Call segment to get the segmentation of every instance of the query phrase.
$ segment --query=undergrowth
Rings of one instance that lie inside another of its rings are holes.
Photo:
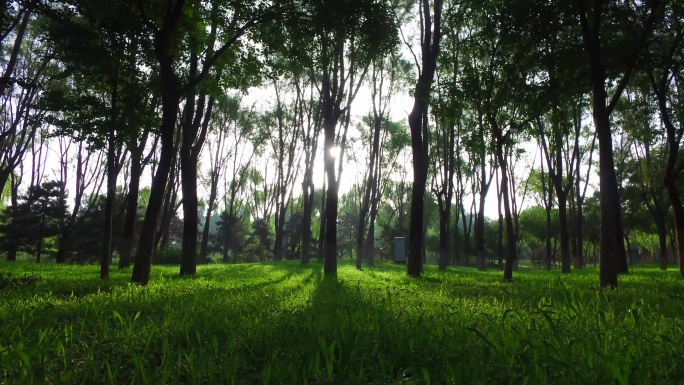
[[[0,384],[122,384],[542,384],[684,384],[684,281],[673,271],[662,272],[650,267],[637,267],[621,279],[619,290],[598,290],[596,269],[576,270],[570,275],[534,270],[516,272],[513,284],[502,284],[500,271],[479,272],[469,268],[452,268],[442,273],[428,265],[422,278],[407,278],[404,266],[384,264],[358,272],[351,264],[341,263],[337,278],[324,278],[321,265],[314,263],[306,267],[287,262],[261,264],[201,266],[194,277],[177,277],[177,267],[154,267],[151,284],[143,287],[129,283],[130,271],[113,271],[110,281],[99,281],[97,266],[66,266],[2,262],[0,272]]]

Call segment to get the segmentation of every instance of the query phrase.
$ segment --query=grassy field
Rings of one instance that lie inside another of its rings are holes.
[[[618,291],[597,290],[597,271],[591,268],[564,276],[557,272],[525,270],[515,273],[513,284],[502,284],[499,271],[478,272],[468,268],[451,268],[445,274],[428,265],[424,276],[418,279],[407,278],[404,267],[386,263],[360,272],[343,262],[337,279],[323,279],[322,268],[317,262],[306,268],[288,262],[247,265],[215,265],[200,267],[196,277],[180,278],[175,267],[153,267],[153,281],[146,287],[129,284],[130,272],[113,271],[111,282],[99,281],[96,266],[63,266],[0,262],[0,383],[23,384],[83,383],[209,384],[684,384],[684,282],[674,271],[663,272],[651,267],[633,267],[630,275],[622,277]]]

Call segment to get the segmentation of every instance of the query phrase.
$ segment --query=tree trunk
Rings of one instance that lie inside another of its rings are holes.
[[[603,88],[603,83],[598,90],[595,86],[593,99],[594,109],[594,120],[599,142],[599,166],[600,196],[600,210],[601,214],[600,225],[601,230],[600,245],[599,277],[600,287],[618,287],[618,274],[626,270],[626,258],[624,246],[621,216],[617,182],[613,157],[612,141],[608,116],[605,110],[605,91],[601,92]]]
[[[503,197],[502,184],[496,184],[499,190],[497,195],[498,221],[497,244],[497,251],[498,267],[500,270],[504,270],[504,264],[503,260],[504,252],[503,242],[504,224],[504,216],[502,211]],[[498,178],[498,170],[497,172],[497,180]],[[501,181],[503,184],[503,177]]]
[[[450,227],[450,201],[445,202],[446,208],[445,210],[440,210],[440,226],[439,249],[440,253],[439,258],[439,270],[446,270],[450,260],[450,234],[451,236]]]
[[[176,213],[177,208],[178,190],[176,179],[180,177],[176,175],[178,168],[177,164],[171,167],[171,175],[165,198],[160,221],[158,226],[155,244],[155,248],[153,251],[153,258],[159,250],[164,251],[168,249],[170,234],[169,235],[171,222]],[[175,159],[173,163],[177,163]]]
[[[560,236],[561,258],[562,273],[567,274],[571,272],[571,264],[569,238],[569,230],[567,216],[567,192],[557,186],[556,185],[557,192],[559,216]]]
[[[211,221],[212,214],[215,208],[218,191],[218,183],[217,172],[215,169],[211,174],[211,178],[210,195],[207,207],[207,211],[203,228],[202,234],[202,238],[200,248],[200,258],[205,262],[208,258],[208,246],[209,236]]]
[[[421,276],[423,269],[424,219],[424,200],[427,178],[428,165],[427,160],[427,145],[428,141],[427,134],[427,98],[430,93],[420,90],[429,90],[430,78],[429,81],[419,81],[419,86],[416,87],[416,97],[413,109],[409,117],[409,122],[411,133],[413,156],[413,183],[410,216],[407,270],[409,276]]]
[[[577,199],[576,210],[577,208],[576,233],[576,238],[578,254],[577,257],[577,268],[584,268],[585,264],[585,257],[583,235],[583,225],[584,221],[583,212],[583,208],[586,190],[588,183],[588,175],[585,183],[585,187],[583,191],[580,190],[580,157],[576,156],[576,165],[575,169],[576,171],[575,186]],[[591,167],[596,137],[595,135],[591,147],[588,161],[589,165],[587,175],[591,171]],[[579,146],[578,142],[579,132],[576,136],[576,146]],[[575,124],[579,126],[579,122]]]
[[[410,129],[413,158],[413,186],[412,191],[407,270],[409,276],[420,276],[423,270],[424,232],[424,200],[428,169],[428,144],[429,140],[428,125],[428,100],[430,96],[440,46],[442,1],[435,0],[432,9],[434,18],[430,18],[430,0],[422,0],[421,28],[422,70],[415,87],[414,104],[408,119]]]
[[[131,152],[131,158],[130,181],[128,190],[126,214],[125,222],[123,231],[122,246],[120,250],[120,257],[118,267],[120,269],[126,269],[130,267],[135,231],[135,227],[138,216],[138,203],[140,180],[142,172],[141,156],[140,152],[135,149]]]
[[[682,202],[674,185],[668,185],[668,194],[670,198],[673,210],[674,218],[674,228],[676,243],[676,249],[678,257],[680,275],[684,277],[684,209],[682,206]]]
[[[483,157],[481,161],[480,170],[481,175],[479,205],[475,227],[475,237],[477,256],[477,268],[482,271],[486,269],[485,252],[484,227],[485,222],[484,213],[485,200],[488,192],[489,186],[486,179],[487,179],[485,167],[485,161],[484,154],[482,154]]]
[[[679,174],[684,167],[679,152],[681,133],[678,134],[677,130],[672,122],[667,103],[666,93],[668,89],[667,79],[669,79],[669,73],[666,72],[658,85],[653,77],[651,79],[653,88],[657,98],[662,121],[665,127],[667,142],[667,162],[663,177],[663,181],[672,207],[674,220],[675,250],[678,257],[680,275],[684,277],[684,210],[677,182]],[[661,256],[661,266],[667,263],[666,253],[664,259]]]
[[[326,232],[327,206],[327,193],[325,183],[322,190],[321,208],[320,221],[318,243],[317,256],[318,262],[323,261],[325,254],[325,236]]]
[[[601,1],[593,2],[591,12],[587,12],[587,5],[584,1],[578,0],[577,4],[579,11],[581,29],[589,66],[592,89],[592,103],[594,124],[599,143],[599,166],[601,227],[599,283],[601,287],[617,288],[618,284],[618,274],[628,272],[624,243],[622,239],[623,232],[619,191],[615,170],[609,117],[628,82],[638,59],[638,55],[646,44],[661,2],[657,1],[651,4],[648,18],[645,22],[641,37],[636,43],[633,60],[617,84],[617,89],[607,105],[606,73],[601,55],[602,49],[600,35],[600,30],[602,25],[603,5]]]
[[[187,92],[181,125],[180,167],[181,177],[181,187],[183,199],[183,230],[182,255],[179,275],[196,275],[198,236],[199,232],[198,228],[199,218],[198,214],[197,173],[198,158],[193,150],[195,146],[195,142],[202,120],[207,95],[201,93],[198,97],[196,88],[192,88]],[[189,78],[195,78],[197,74],[198,56],[195,52],[191,52],[190,59]]]
[[[18,192],[19,182],[14,174],[12,173],[10,178],[11,194],[11,205],[17,208],[18,202]],[[16,261],[17,251],[17,243],[15,238],[10,240],[9,248],[6,259],[8,261],[12,261],[12,262]]]
[[[182,150],[181,151],[181,182],[183,197],[183,231],[182,260],[180,268],[180,275],[196,275],[198,237],[199,235],[198,226],[199,217],[198,212],[197,181],[197,170],[198,158],[191,154],[191,149]],[[181,147],[185,147],[186,140]]]
[[[373,199],[372,201],[368,226],[368,231],[366,241],[366,254],[369,266],[374,266],[375,252],[375,222],[378,210],[377,205],[377,199]]]
[[[378,154],[381,122],[377,115],[374,120],[373,135],[373,139],[372,146],[369,158],[368,176],[365,185],[364,194],[359,211],[359,218],[356,237],[356,248],[357,252],[356,267],[357,269],[361,269],[362,265],[363,251],[366,220],[369,213],[372,196],[374,184],[378,182],[374,179],[376,175],[375,170],[376,158]]]
[[[177,93],[170,92],[170,94],[164,94],[162,100],[163,109],[161,131],[161,152],[151,188],[149,200],[141,230],[132,276],[132,281],[144,284],[148,282],[150,278],[152,254],[155,246],[156,231],[169,176],[174,156],[174,134],[180,98]]]
[[[327,189],[325,199],[325,216],[324,254],[325,256],[324,275],[336,275],[337,271],[337,228],[338,206],[338,192],[335,168],[335,159],[331,153],[331,149],[335,146],[335,128],[337,121],[334,116],[328,115],[324,117],[325,139],[325,150],[324,159],[325,171],[327,178]]]
[[[39,225],[38,232],[39,232],[36,250],[36,263],[40,263],[41,261],[42,252],[44,237],[43,238],[45,223],[45,214],[43,214]],[[43,205],[43,213],[45,210],[45,205]]]
[[[467,225],[465,221],[465,211],[463,206],[461,206],[462,213],[462,217],[464,218],[463,232],[464,236],[464,256],[462,264],[465,266],[469,266],[470,258],[470,239],[471,231],[473,223],[473,213],[474,201],[472,205],[470,210]]]
[[[312,235],[311,230],[313,207],[313,197],[314,191],[313,186],[311,183],[311,174],[312,170],[308,169],[305,173],[303,185],[303,204],[302,227],[302,247],[301,264],[308,264],[310,259]]]
[[[4,72],[0,80],[0,97],[4,97],[6,90],[9,86],[10,80],[13,73],[21,50],[21,46],[23,39],[31,14],[31,9],[24,8],[22,18],[17,31],[14,45],[12,49],[11,53]],[[0,192],[3,187],[5,185],[0,185]],[[6,8],[3,8],[3,13],[6,12]]]
[[[501,172],[501,186],[503,199],[507,241],[506,244],[506,261],[504,271],[504,282],[512,282],[512,271],[517,259],[516,251],[516,242],[513,221],[510,204],[509,190],[508,169],[507,163],[503,151],[503,142],[506,138],[501,136],[498,126],[494,125],[493,128],[497,136],[496,140],[499,165]]]
[[[105,212],[102,254],[100,260],[100,279],[109,279],[110,264],[112,253],[112,239],[113,213],[116,190],[116,178],[117,174],[115,164],[115,130],[113,126],[109,131],[107,157],[107,192],[105,202]]]

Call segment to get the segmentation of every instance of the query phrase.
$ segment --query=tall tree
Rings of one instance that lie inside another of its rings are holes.
[[[403,75],[406,71],[406,65],[394,51],[389,55],[377,58],[372,62],[370,70],[369,83],[371,90],[371,114],[364,120],[369,129],[368,135],[363,140],[368,143],[369,147],[366,170],[366,175],[363,187],[363,195],[360,203],[356,239],[356,269],[361,269],[363,256],[367,257],[369,265],[374,264],[371,256],[372,248],[367,248],[366,235],[366,224],[368,224],[368,234],[374,233],[373,224],[378,205],[374,203],[380,190],[381,164],[381,144],[384,144],[389,137],[388,118],[391,103],[399,85]],[[372,239],[375,235],[369,235],[367,239]]]
[[[658,0],[647,3],[629,3],[635,5],[634,14],[619,12],[629,4],[607,4],[601,0],[593,0],[589,2],[577,0],[577,7],[588,66],[590,70],[593,118],[599,144],[599,164],[601,221],[600,262],[599,282],[601,287],[618,287],[618,273],[628,273],[624,244],[622,238],[622,224],[620,203],[613,154],[610,117],[631,77],[639,58],[646,46],[654,25],[661,11],[662,1]],[[613,23],[618,17],[622,19],[622,23],[618,22],[622,39],[626,39],[632,47],[627,57],[623,58],[624,68],[614,69],[607,66],[606,61],[612,59],[606,52],[607,40],[616,38],[615,31],[605,28],[609,23]],[[609,99],[607,88],[608,70],[612,70],[610,76],[618,78],[615,90]]]
[[[429,121],[428,109],[434,77],[436,70],[442,32],[441,28],[443,0],[422,0],[417,3],[419,18],[421,57],[421,62],[418,66],[418,77],[415,88],[413,106],[408,118],[411,135],[411,144],[413,155],[413,184],[411,202],[407,272],[411,276],[421,276],[423,269],[423,255],[425,238],[424,229],[424,202],[428,171]]]
[[[230,16],[230,20],[223,20],[221,33],[224,38],[217,46],[219,47],[203,57],[202,64],[186,76],[178,71],[184,67],[179,66],[185,40],[191,32],[188,28],[191,21],[191,15],[196,15],[193,9],[201,6],[200,1],[178,0],[161,9],[152,3],[138,2],[137,12],[141,15],[143,24],[152,32],[154,52],[153,56],[159,72],[158,83],[161,97],[162,113],[160,130],[161,152],[151,188],[150,197],[143,223],[132,276],[133,282],[147,283],[150,277],[151,261],[158,218],[161,212],[164,192],[166,188],[173,159],[174,145],[174,136],[181,99],[193,93],[196,89],[209,75],[222,56],[239,44],[247,33],[258,26],[283,15],[287,12],[279,1],[254,4],[243,2],[232,4],[231,11],[224,14]],[[187,252],[194,254],[196,249]],[[191,266],[194,261],[188,261]]]
[[[337,225],[339,180],[342,169],[349,122],[351,105],[357,94],[370,64],[372,60],[391,51],[396,44],[396,24],[393,11],[388,1],[318,0],[311,3],[311,12],[313,16],[310,27],[313,39],[313,49],[317,56],[317,69],[321,74],[321,108],[324,138],[324,165],[327,182],[327,190],[325,196],[325,231],[324,238],[325,266],[324,270],[326,275],[335,275],[337,271]],[[338,126],[342,118],[344,123]]]
[[[667,159],[663,174],[663,182],[668,195],[673,212],[675,241],[680,273],[684,277],[684,209],[681,196],[682,192],[679,181],[684,173],[684,157],[682,157],[682,138],[684,134],[684,119],[682,119],[682,89],[684,89],[684,24],[682,20],[684,9],[677,2],[672,2],[669,17],[660,25],[659,34],[663,41],[662,49],[654,50],[654,62],[659,64],[647,71],[657,103],[660,116],[666,139]]]

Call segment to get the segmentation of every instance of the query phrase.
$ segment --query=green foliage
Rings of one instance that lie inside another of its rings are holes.
[[[3,211],[0,220],[0,233],[4,234],[2,249],[8,251],[12,250],[30,253],[38,253],[44,250],[44,246],[51,246],[51,238],[58,235],[66,217],[66,198],[64,188],[61,182],[47,181],[41,185],[31,187],[25,194],[20,196],[17,206],[10,206]]]
[[[276,264],[199,267],[197,277],[179,279],[175,268],[158,267],[149,286],[130,285],[128,273],[113,271],[111,281],[98,280],[96,266],[70,266],[0,263],[0,318],[4,319],[0,335],[0,382],[9,384],[86,383],[197,384],[201,383],[272,384],[333,383],[427,383],[446,384],[498,383],[561,384],[611,383],[628,384],[675,383],[684,375],[684,363],[672,357],[681,356],[684,343],[684,304],[681,297],[684,287],[674,271],[662,272],[650,267],[636,267],[622,279],[620,291],[597,291],[594,268],[568,275],[521,269],[514,284],[501,284],[499,274],[457,267],[442,274],[429,265],[421,279],[406,278],[404,267],[386,263],[357,272],[351,264],[341,263],[337,279],[324,279],[321,266],[300,267],[297,262]]]
[[[180,265],[182,260],[182,249],[179,247],[171,247],[165,249],[159,250],[155,256],[153,263],[160,265]]]

